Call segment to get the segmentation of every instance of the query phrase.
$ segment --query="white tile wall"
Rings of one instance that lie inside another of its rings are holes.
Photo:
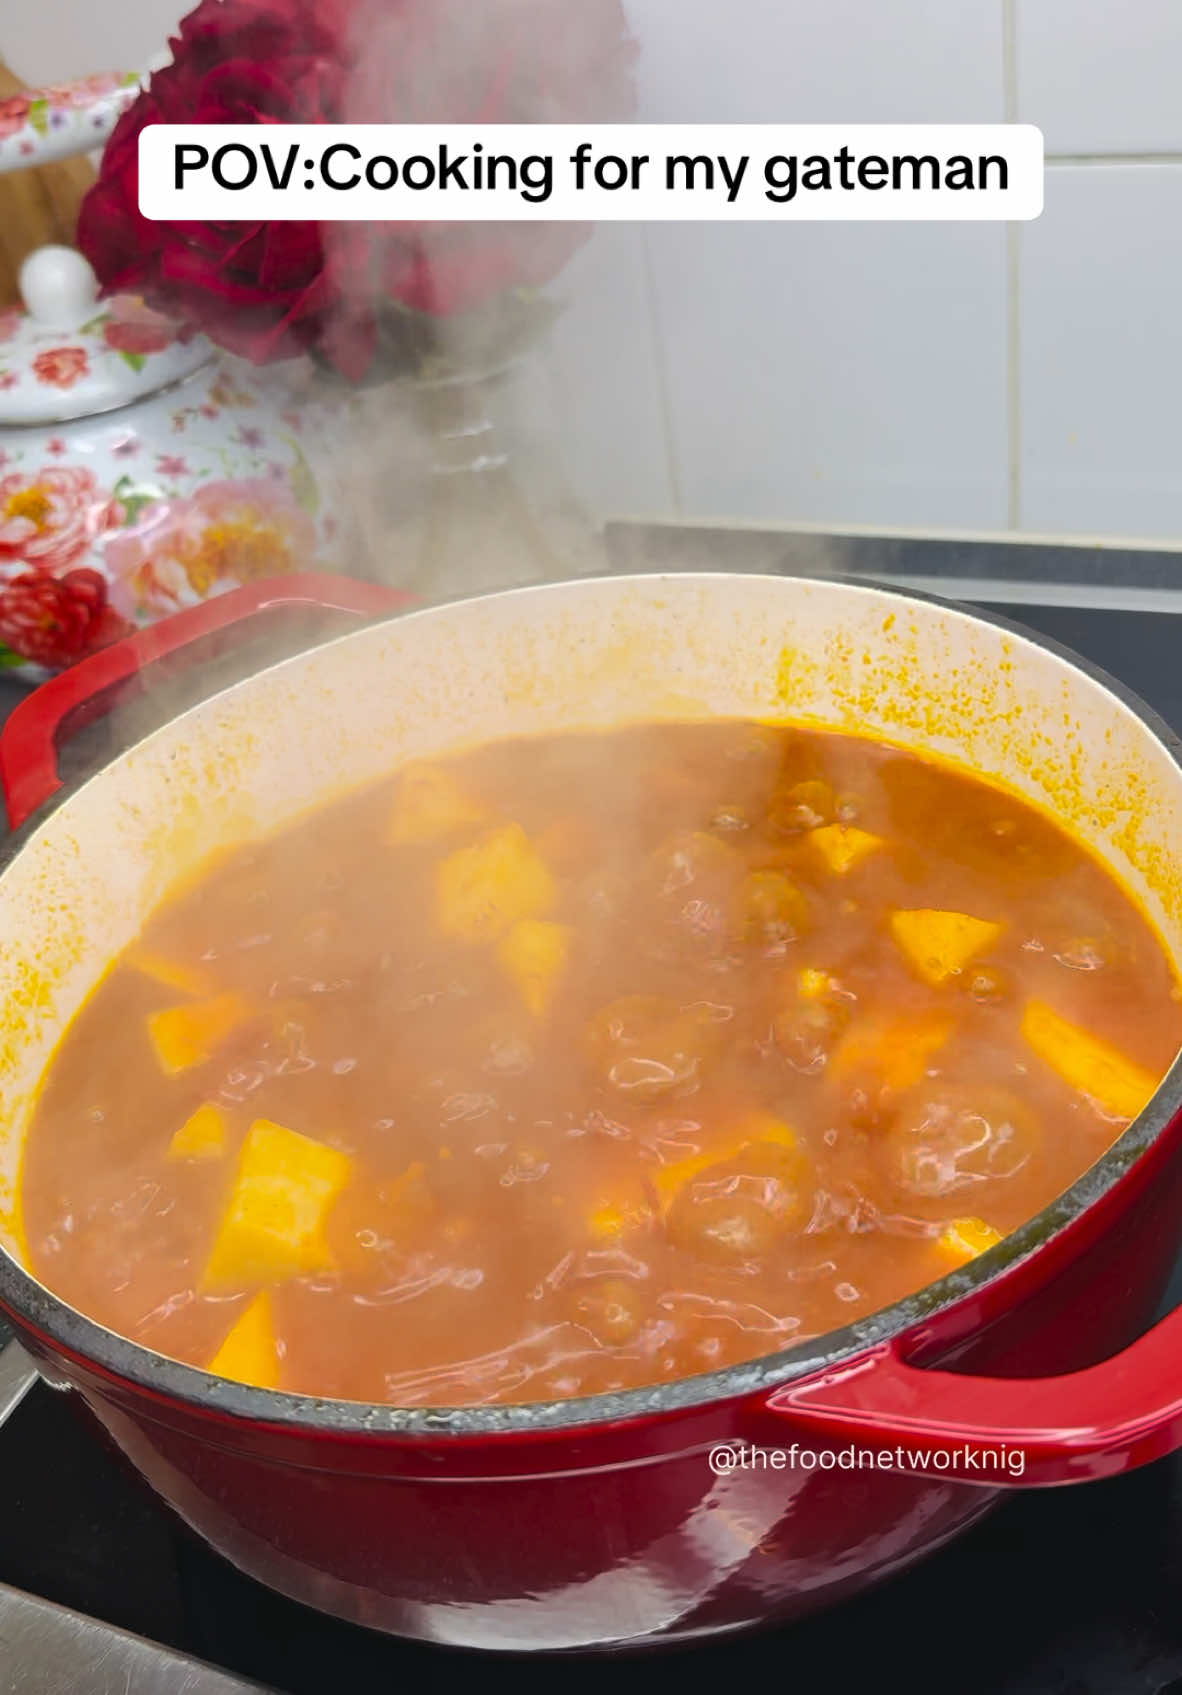
[[[644,55],[639,68],[643,118],[657,122],[899,122],[1000,121],[1003,114],[1002,0],[724,0],[624,0]]]
[[[1177,0],[1016,0],[1018,109],[1021,119],[1042,126],[1049,152],[1080,154],[1182,151],[1182,4]]]
[[[164,48],[168,37],[178,20],[196,0],[0,0],[0,56],[19,77],[33,85],[111,69],[136,69],[152,61]]]
[[[601,225],[555,289],[568,304],[552,335],[551,377],[558,449],[564,459],[571,484],[593,512],[664,517],[675,511],[661,377],[658,366],[643,249],[644,233],[639,225]]]
[[[1182,539],[1182,448],[1179,431],[1182,366],[1179,295],[1182,272],[1182,165],[1128,164],[1096,167],[1057,166],[1049,169],[1044,217],[1024,230],[1021,297],[1022,523],[1031,530]]]
[[[556,333],[550,375],[564,449],[577,487],[598,510],[772,521],[1001,527],[1182,538],[1182,453],[1176,449],[1173,398],[1182,388],[1182,343],[1175,306],[1182,263],[1182,0],[726,0],[624,0],[640,43],[641,116],[656,121],[981,121],[1016,114],[1043,127],[1052,155],[1178,155],[1178,166],[1052,165],[1043,220],[1022,230],[1017,267],[1007,267],[1004,230],[961,226],[677,226],[603,229],[562,281],[572,306]],[[157,49],[188,0],[0,0],[0,53],[26,78],[39,81],[143,59]]]
[[[675,475],[684,516],[764,520],[998,526],[1006,519],[1004,234],[997,228],[897,226],[682,226],[649,229],[658,341]],[[1001,1],[897,0],[888,8],[867,0],[732,0],[724,10],[695,0],[627,0],[640,47],[641,118],[651,121],[997,121],[1005,114]],[[586,451],[621,458],[621,413],[610,405],[592,419]],[[660,499],[655,488],[639,509],[652,511]]]
[[[667,368],[673,445],[687,517],[994,528],[1006,523],[1005,238],[1001,226],[872,224],[738,225],[661,225],[650,230]]]

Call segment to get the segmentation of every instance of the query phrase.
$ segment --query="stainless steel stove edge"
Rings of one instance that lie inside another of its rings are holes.
[[[838,530],[815,525],[761,527],[692,521],[652,521],[620,518],[607,524],[603,538],[613,568],[624,572],[671,569],[782,571],[800,575],[862,577],[967,601],[1182,613],[1182,545],[1163,543],[1034,536],[870,529],[853,526]]]
[[[268,1695],[263,1685],[250,1682],[77,1612],[0,1584],[0,1695]]]

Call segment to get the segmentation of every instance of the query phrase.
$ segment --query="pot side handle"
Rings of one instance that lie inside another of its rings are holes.
[[[875,1450],[884,1468],[993,1486],[1044,1485],[1099,1479],[1144,1465],[1182,1447],[1182,1311],[1179,1307],[1119,1354],[1082,1371],[1040,1379],[994,1378],[923,1368],[909,1363],[896,1343],[884,1344],[843,1367],[772,1392],[764,1406],[807,1436],[813,1448]]]
[[[239,629],[259,616],[296,608],[348,613],[368,619],[386,616],[411,603],[411,596],[384,586],[344,577],[306,573],[271,579],[238,588],[181,611],[92,654],[35,689],[13,710],[0,736],[0,783],[11,829],[16,829],[61,786],[57,761],[58,748],[72,727],[105,711],[104,695],[158,661],[217,631]]]

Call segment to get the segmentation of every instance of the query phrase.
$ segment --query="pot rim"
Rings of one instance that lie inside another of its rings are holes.
[[[296,1394],[238,1383],[161,1355],[92,1320],[56,1296],[0,1246],[0,1305],[70,1354],[133,1386],[205,1413],[222,1414],[252,1425],[287,1426],[303,1432],[359,1437],[460,1438],[568,1431],[693,1410],[774,1389],[848,1362],[951,1309],[1036,1253],[1117,1185],[1169,1126],[1182,1106],[1182,1048],[1143,1111],[1080,1178],[1022,1226],[960,1269],[849,1325],[726,1369],[619,1392],[554,1401],[479,1406],[406,1408]],[[1069,664],[1133,713],[1168,753],[1182,780],[1182,739],[1132,689],[1066,646],[1003,616],[924,592],[866,578],[783,572],[664,571],[627,573],[611,570],[596,575],[462,596],[394,615],[400,621],[434,616],[468,604],[548,592],[592,582],[665,584],[711,577],[733,582],[775,579],[802,585],[821,582],[925,604],[1007,632]],[[55,811],[138,747],[272,672],[302,663],[305,651],[279,661],[210,695],[62,788],[0,846],[0,878]],[[315,651],[344,645],[363,632],[353,630],[320,645]]]

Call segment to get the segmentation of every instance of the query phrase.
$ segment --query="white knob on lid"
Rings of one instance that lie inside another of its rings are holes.
[[[24,304],[32,320],[49,328],[74,328],[91,315],[99,297],[99,285],[92,267],[79,251],[65,246],[47,245],[36,250],[25,259],[19,271],[19,287]]]

